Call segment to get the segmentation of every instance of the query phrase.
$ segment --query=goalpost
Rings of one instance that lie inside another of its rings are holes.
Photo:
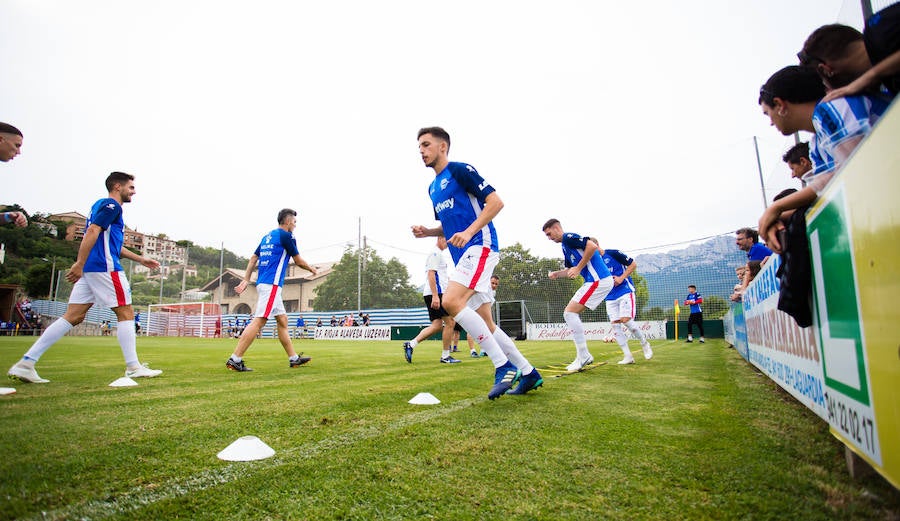
[[[211,338],[220,337],[222,333],[221,311],[219,304],[202,302],[193,302],[189,303],[161,304],[152,304],[148,306],[147,317],[142,317],[141,324],[143,333],[148,336],[170,336]]]

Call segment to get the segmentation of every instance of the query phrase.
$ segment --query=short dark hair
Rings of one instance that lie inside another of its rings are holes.
[[[692,284],[688,285],[689,290],[691,288],[696,289],[696,286]]]
[[[109,192],[113,191],[116,184],[123,184],[129,181],[133,181],[135,176],[122,172],[114,171],[106,178],[105,183],[106,188]]]
[[[498,275],[494,274],[492,274],[490,278],[491,279],[497,279],[499,282],[500,278]]]
[[[798,191],[794,188],[789,188],[779,192],[775,197],[774,195],[773,201],[777,201],[794,193]]]
[[[742,228],[734,232],[738,235],[742,235],[746,237],[750,237],[752,239],[753,243],[757,243],[759,235],[757,230],[750,228]]]
[[[285,208],[280,210],[278,214],[277,221],[279,225],[284,224],[286,217],[290,215],[296,217],[297,213],[294,209]]]
[[[431,127],[425,127],[418,130],[417,139],[421,138],[422,135],[429,134],[442,141],[446,142],[449,149],[451,143],[449,133],[442,128],[437,126]]]
[[[812,32],[805,42],[802,49],[797,55],[801,65],[815,66],[819,63],[836,60],[846,56],[850,44],[857,41],[863,41],[863,34],[855,28],[840,24],[829,24],[820,27]]]
[[[801,142],[796,144],[785,152],[782,158],[785,163],[794,164],[798,164],[802,158],[809,160],[809,142]]]
[[[9,123],[0,122],[0,133],[4,133],[17,135],[23,138],[22,132],[17,128],[12,125],[8,124]]]
[[[560,221],[554,218],[550,218],[544,225],[543,224],[542,231],[544,231],[553,226],[557,224],[560,224]]]
[[[815,68],[803,66],[792,65],[783,68],[772,75],[760,89],[758,104],[765,103],[770,106],[774,106],[774,99],[779,98],[792,103],[804,103],[817,102],[825,96],[825,87]]]

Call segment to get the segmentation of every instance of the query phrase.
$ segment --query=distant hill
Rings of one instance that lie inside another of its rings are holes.
[[[726,299],[730,296],[737,281],[734,269],[746,262],[746,254],[736,247],[733,236],[724,235],[682,249],[661,253],[635,255],[638,266],[637,272],[647,280],[650,293],[649,307],[671,308],[674,300],[682,301],[687,293],[687,285],[692,284],[697,286],[699,292],[706,297],[716,295]]]

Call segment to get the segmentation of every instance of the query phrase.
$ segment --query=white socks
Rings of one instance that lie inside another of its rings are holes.
[[[134,320],[128,320],[126,321],[119,321],[117,327],[117,338],[121,348],[127,368],[133,368],[140,366],[139,360],[136,351],[136,336]]]
[[[490,332],[488,326],[481,317],[473,310],[465,306],[454,318],[481,347],[483,352],[487,353],[496,368],[501,366],[506,363],[508,359],[495,338]]]
[[[54,343],[60,339],[74,327],[68,321],[61,317],[50,325],[26,353],[23,358],[30,361],[36,362]]]
[[[590,354],[588,350],[584,331],[584,327],[579,314],[573,312],[565,311],[563,314],[566,324],[573,331],[573,340],[576,346],[577,355],[579,360],[585,360],[589,358]]]
[[[614,331],[614,335],[619,345],[623,352],[625,359],[632,359],[633,357],[630,350],[625,333],[625,329],[621,323],[613,323],[612,327]]]
[[[640,329],[634,322],[634,320],[630,320],[624,323],[625,326],[642,345],[647,341],[644,334]]]
[[[518,349],[510,337],[501,329],[497,327],[492,335],[508,358],[520,371],[522,375],[530,374],[534,368]]]

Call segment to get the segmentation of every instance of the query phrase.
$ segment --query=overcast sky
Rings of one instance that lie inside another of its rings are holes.
[[[758,136],[768,198],[791,184],[780,156],[793,142],[772,128],[757,106],[758,88],[777,69],[796,62],[795,54],[813,28],[837,21],[861,27],[858,0],[795,0],[639,2],[560,1],[353,1],[309,2],[0,0],[0,119],[18,126],[25,135],[22,155],[0,167],[3,203],[18,203],[31,212],[88,212],[93,201],[106,195],[102,180],[113,169],[136,174],[137,195],[125,209],[125,224],[146,234],[161,233],[249,256],[284,206],[301,213],[296,235],[302,255],[311,263],[338,260],[347,242],[356,242],[360,216],[363,232],[382,258],[398,257],[410,267],[411,282],[421,284],[431,240],[412,238],[410,224],[435,225],[426,187],[435,173],[421,164],[415,133],[422,126],[441,125],[452,135],[450,159],[473,164],[507,204],[495,222],[502,247],[519,242],[538,256],[561,257],[559,246],[545,239],[540,228],[550,216],[561,220],[566,230],[598,236],[604,246],[629,252],[728,232],[756,223],[763,206],[753,136]]]

